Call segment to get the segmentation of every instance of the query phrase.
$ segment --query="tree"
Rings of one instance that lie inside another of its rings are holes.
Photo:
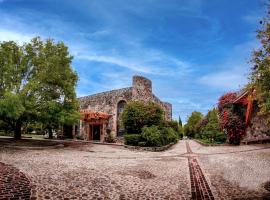
[[[75,87],[77,80],[77,75],[70,66],[72,58],[69,54],[68,49],[63,42],[56,43],[52,40],[43,41],[37,37],[26,43],[21,46],[12,41],[0,43],[0,69],[1,73],[0,78],[0,116],[2,120],[11,125],[14,131],[14,136],[17,140],[21,138],[22,125],[29,121],[41,121],[49,131],[61,124],[71,123],[78,119],[79,115],[77,111],[77,104],[76,100]]]
[[[153,103],[145,104],[144,103],[135,101],[136,102],[131,102],[126,105],[123,112],[121,116],[123,125],[124,125],[125,131],[129,134],[140,134],[144,125],[145,126],[160,125],[163,121],[164,119],[163,114],[164,112],[161,107]]]
[[[182,127],[182,121],[180,115],[178,121],[180,127]]]
[[[254,64],[254,68],[253,66],[250,78],[250,84],[249,86],[256,89],[256,95],[258,102],[258,103],[260,110],[259,114],[266,115],[268,123],[270,123],[270,7],[269,5],[268,11],[268,15],[261,22],[262,26],[261,30],[257,30],[257,37],[261,43],[261,47],[257,50],[253,52],[253,56],[252,61]]]
[[[227,136],[222,132],[220,127],[219,124],[218,113],[216,108],[211,109],[213,110],[208,111],[207,115],[203,118],[199,124],[203,125],[200,128],[200,137],[204,139],[212,140],[220,142],[225,142]]]
[[[195,111],[193,112],[192,112],[191,116],[188,117],[188,119],[187,123],[184,128],[185,135],[190,137],[194,137],[195,135],[198,131],[196,126],[200,121],[203,117],[203,114],[199,112]]]

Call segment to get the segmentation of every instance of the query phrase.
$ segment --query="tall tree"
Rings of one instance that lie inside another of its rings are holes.
[[[253,66],[250,80],[251,78],[251,87],[256,89],[256,95],[257,97],[260,110],[260,114],[266,115],[268,119],[269,124],[270,122],[270,6],[269,4],[268,11],[268,15],[261,22],[262,26],[261,30],[257,30],[257,37],[259,40],[261,44],[261,46],[258,50],[254,51],[252,60],[254,64],[254,68]]]
[[[72,70],[71,65],[72,58],[69,54],[68,49],[63,42],[56,43],[52,40],[43,41],[39,38],[33,38],[31,42],[19,45],[12,41],[0,43],[0,71],[2,72],[0,76],[0,116],[2,120],[8,123],[13,127],[14,132],[14,136],[17,140],[21,138],[21,131],[23,124],[29,121],[35,121],[40,120],[50,132],[54,128],[62,124],[71,123],[78,119],[77,105],[75,91],[75,87],[77,80],[77,74]]]
[[[188,117],[187,124],[185,124],[184,131],[185,135],[190,137],[194,137],[198,130],[197,129],[197,125],[203,117],[203,114],[199,112],[195,111],[193,112],[192,112],[191,116]]]
[[[181,128],[182,126],[182,121],[180,116],[179,114],[179,118],[178,123]]]

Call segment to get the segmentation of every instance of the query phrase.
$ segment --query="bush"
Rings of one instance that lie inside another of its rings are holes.
[[[112,135],[110,130],[106,130],[107,134],[105,138],[105,141],[108,143],[115,143],[115,139],[113,135]]]
[[[163,145],[166,145],[172,143],[176,143],[178,139],[177,135],[177,131],[176,133],[172,128],[170,128],[165,127],[161,129],[161,133],[163,140]]]
[[[164,144],[163,138],[159,129],[158,130],[158,126],[152,125],[154,126],[146,127],[148,126],[143,127],[142,132],[142,137],[145,141],[146,142],[146,146],[163,146]]]
[[[147,126],[158,125],[162,123],[163,119],[163,111],[161,107],[157,105],[152,103],[146,104],[139,102],[131,102],[126,105],[124,110],[121,116],[122,122],[124,126],[126,132],[129,133],[140,134],[142,131],[142,127]]]
[[[221,142],[222,143],[226,142],[227,138],[227,135],[223,132],[219,132],[217,133],[216,134],[216,138],[215,139],[217,142]]]
[[[180,131],[179,130],[179,125],[177,121],[171,120],[173,121],[169,121],[167,122],[168,126],[169,127],[171,128],[176,132]]]
[[[139,134],[128,134],[124,135],[125,144],[127,145],[138,146],[138,142],[139,143],[141,139],[141,135]]]
[[[143,126],[142,137],[142,138],[145,142],[144,146],[163,146],[167,145],[171,143],[176,143],[178,139],[177,132],[175,132],[172,128],[164,127],[161,128],[157,126],[151,126],[149,127],[145,126],[144,128]]]
[[[145,147],[146,146],[146,142],[144,141],[142,141],[138,143],[138,146]]]
[[[240,105],[240,107],[233,104],[233,100],[237,97],[235,93],[227,93],[219,98],[218,108],[219,114],[219,123],[223,130],[226,131],[227,136],[230,144],[240,144],[241,138],[244,136],[245,132],[245,121],[243,109]]]

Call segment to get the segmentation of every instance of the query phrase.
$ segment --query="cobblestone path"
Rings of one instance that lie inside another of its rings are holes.
[[[198,163],[197,159],[190,155],[188,155],[188,161],[190,176],[191,188],[192,200],[214,200],[214,197],[206,179]],[[188,141],[186,141],[186,145],[187,153],[189,154],[193,154]]]
[[[10,165],[5,164],[0,162],[0,199],[3,200],[19,199],[26,200],[30,199],[31,193],[31,184],[29,179],[20,171],[16,168]]]
[[[151,199],[186,200],[190,199],[195,200],[211,199],[220,200],[238,200],[242,199],[255,200],[269,200],[270,192],[266,190],[269,188],[270,160],[270,144],[260,145],[226,146],[205,147],[192,140],[182,140],[165,152],[148,152],[135,150],[133,151],[117,146],[88,144],[82,145],[57,146],[57,148],[43,147],[38,149],[25,147],[24,149],[17,148],[6,148],[0,142],[0,200],[7,199],[57,199],[61,200],[78,199],[86,200],[93,199],[111,199],[115,200],[126,199],[133,199],[144,200]]]

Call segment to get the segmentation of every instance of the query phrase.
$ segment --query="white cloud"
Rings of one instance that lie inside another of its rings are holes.
[[[149,67],[141,66],[137,63],[138,64],[134,64],[134,63],[127,60],[128,59],[123,59],[115,57],[107,56],[100,56],[94,55],[90,56],[84,55],[80,55],[76,57],[78,58],[76,59],[83,59],[91,61],[103,62],[108,63],[114,64],[122,67],[130,69],[134,71],[146,73],[151,73],[151,69]]]
[[[209,74],[204,76],[199,79],[199,82],[210,87],[215,88],[223,89],[228,91],[237,90],[239,89],[247,83],[247,75],[242,71],[238,69],[228,69],[230,70],[222,71],[218,72]]]
[[[31,40],[32,37],[33,39],[33,35],[28,34],[24,33],[20,33],[15,31],[2,29],[1,31],[0,29],[0,41],[7,41],[12,40],[18,42],[19,44],[23,44],[21,43],[27,42]]]

